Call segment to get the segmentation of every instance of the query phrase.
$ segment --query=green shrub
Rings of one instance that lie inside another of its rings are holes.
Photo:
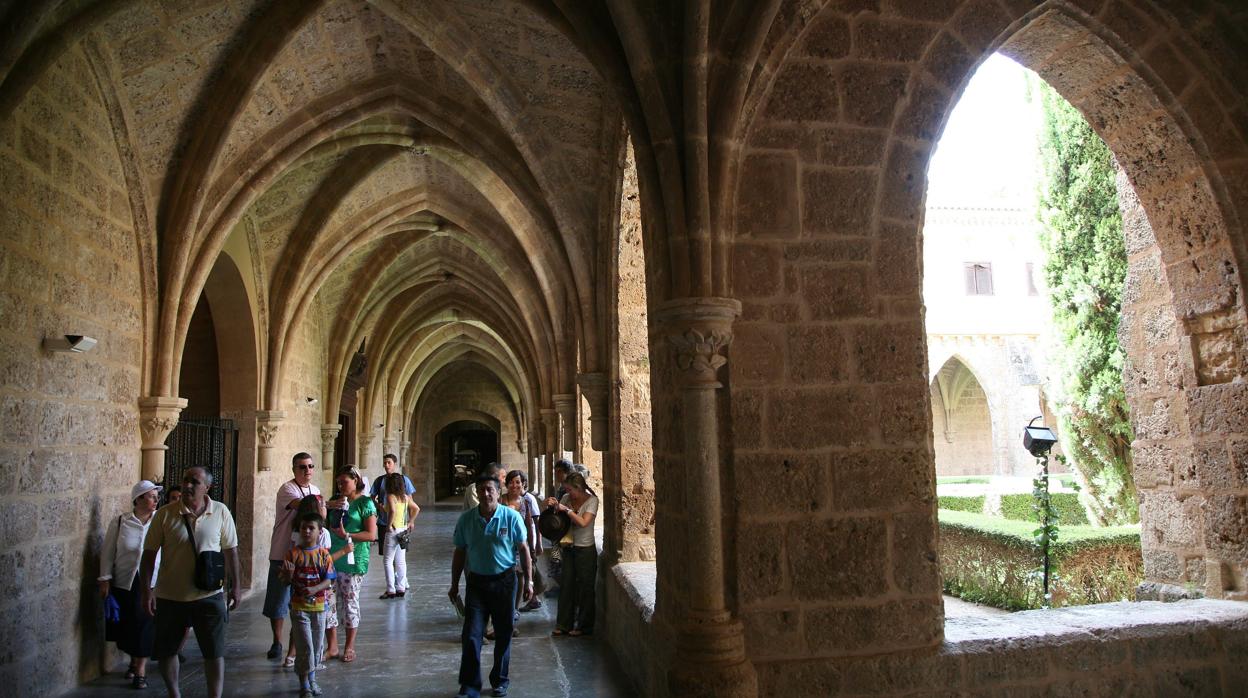
[[[938,508],[965,512],[982,513],[985,499],[985,495],[963,496],[957,496],[947,495],[938,497]]]
[[[987,484],[991,480],[990,476],[941,476],[937,478],[937,485],[948,484]]]
[[[942,509],[939,513],[940,529],[941,568],[945,591],[964,599],[1011,610],[1040,608],[1043,604],[1043,585],[1039,571],[1042,566],[1042,554],[1033,539],[1034,523]],[[1059,607],[1130,599],[1144,576],[1138,526],[1102,527],[1065,525],[1060,527],[1060,533],[1051,550],[1053,577],[1051,581],[1052,607]]]
[[[1089,523],[1084,508],[1080,502],[1078,493],[1064,492],[1052,492],[1050,495],[1053,509],[1058,516],[1058,524],[1064,529],[1072,525],[1085,525]],[[1036,498],[1030,493],[1002,494],[1001,501],[1002,516],[1007,519],[1032,522],[1039,522],[1038,514],[1033,507]]]

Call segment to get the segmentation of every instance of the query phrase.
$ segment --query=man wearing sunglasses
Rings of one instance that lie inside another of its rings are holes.
[[[291,534],[293,520],[300,501],[307,495],[321,495],[320,490],[311,482],[315,468],[313,458],[309,453],[301,452],[294,455],[292,459],[293,478],[282,485],[276,495],[274,522],[271,540],[268,577],[263,614],[270,619],[273,639],[266,656],[272,660],[279,660],[283,657],[282,634],[285,619],[289,613],[290,585],[282,580],[279,574],[284,560],[292,544]]]

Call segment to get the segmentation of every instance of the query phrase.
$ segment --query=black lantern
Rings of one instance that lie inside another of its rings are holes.
[[[1036,457],[1044,457],[1057,442],[1057,435],[1050,429],[1043,426],[1033,426],[1034,422],[1042,417],[1035,417],[1024,430],[1023,441],[1023,447]]]

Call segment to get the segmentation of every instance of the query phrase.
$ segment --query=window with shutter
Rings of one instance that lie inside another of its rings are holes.
[[[973,263],[964,263],[964,271],[967,295],[993,295],[991,263]]]

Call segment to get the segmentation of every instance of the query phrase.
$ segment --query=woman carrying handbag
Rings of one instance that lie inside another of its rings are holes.
[[[162,488],[145,479],[132,488],[130,511],[110,520],[101,549],[100,574],[97,580],[101,598],[113,597],[117,607],[117,620],[107,624],[106,639],[115,642],[119,650],[130,656],[129,667],[125,676],[135,690],[147,687],[146,664],[153,651],[154,632],[153,619],[141,610],[137,574],[145,540]],[[151,585],[157,583],[155,573]]]

